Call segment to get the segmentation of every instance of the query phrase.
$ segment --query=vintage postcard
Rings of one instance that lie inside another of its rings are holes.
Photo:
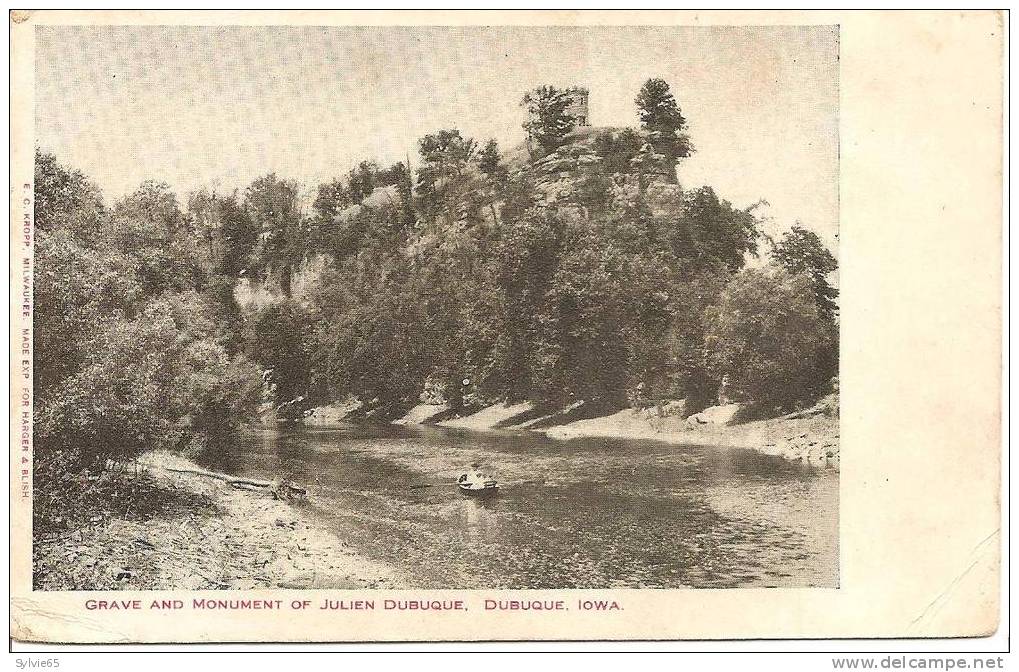
[[[11,334],[11,636],[22,641],[81,642],[604,640],[988,635],[997,628],[1000,600],[1002,58],[1006,27],[999,12],[70,12],[12,11]]]

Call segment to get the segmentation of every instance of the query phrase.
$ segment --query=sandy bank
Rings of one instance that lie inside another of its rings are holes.
[[[510,405],[503,403],[497,404],[487,407],[476,413],[462,417],[442,421],[435,424],[443,427],[472,429],[477,430],[492,429],[516,417],[533,411],[534,407],[529,401]]]
[[[36,540],[36,567],[44,568],[36,577],[36,589],[81,590],[315,588],[353,589],[368,588],[398,588],[406,583],[393,569],[359,555],[349,545],[311,519],[298,503],[285,503],[263,493],[236,489],[224,482],[200,476],[168,472],[165,467],[195,468],[187,459],[166,453],[149,453],[140,460],[143,467],[165,492],[168,505],[150,515],[108,518],[98,514],[88,528]]]
[[[839,467],[839,437],[838,418],[822,415],[807,418],[789,419],[776,418],[732,425],[694,425],[677,416],[660,416],[653,410],[625,409],[611,415],[587,419],[539,430],[551,438],[564,440],[591,437],[604,437],[650,439],[673,443],[744,448],[822,466]]]
[[[430,420],[443,413],[447,412],[450,407],[446,404],[420,404],[409,409],[403,417],[393,421],[394,425],[405,425],[426,424]]]
[[[699,424],[686,420],[682,402],[672,402],[660,408],[640,409],[624,409],[608,415],[582,419],[538,428],[532,426],[537,423],[547,424],[562,414],[536,415],[534,406],[529,403],[493,405],[471,415],[434,423],[440,426],[483,430],[497,428],[540,432],[553,439],[567,440],[591,437],[658,440],[671,443],[744,448],[820,466],[839,468],[839,433],[836,400],[833,413],[804,418],[776,418],[732,425],[716,424]],[[426,424],[429,416],[429,409],[446,408],[434,406],[418,406],[399,420],[398,424]],[[525,418],[515,425],[514,419]]]

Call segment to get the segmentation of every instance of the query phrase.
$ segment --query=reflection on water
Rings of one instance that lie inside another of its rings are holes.
[[[234,473],[264,478],[286,477],[309,487],[311,512],[364,553],[408,570],[422,588],[519,588],[837,586],[837,474],[748,451],[669,445],[660,442],[598,439],[557,442],[536,434],[503,432],[484,433],[433,428],[340,426],[245,432],[235,444],[205,457],[206,464]],[[467,497],[456,491],[455,478],[474,462],[500,481],[500,494],[487,500]]]
[[[495,509],[498,505],[498,500],[493,497],[483,499],[472,499],[465,504],[462,511],[461,523],[467,533],[467,540],[472,545],[479,545],[484,544],[491,538],[499,533],[499,519]]]

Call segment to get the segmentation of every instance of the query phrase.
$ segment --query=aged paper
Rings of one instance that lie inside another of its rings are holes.
[[[997,629],[1000,609],[1002,100],[1004,21],[998,12],[25,12],[11,13],[12,178],[11,636],[21,641],[90,642],[601,640],[987,636]]]

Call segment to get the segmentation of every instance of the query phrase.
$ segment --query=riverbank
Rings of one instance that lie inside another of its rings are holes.
[[[828,468],[839,469],[839,422],[837,398],[829,398],[819,403],[820,412],[804,417],[781,417],[734,424],[700,423],[684,416],[682,402],[644,409],[626,409],[607,415],[571,420],[569,415],[536,415],[531,404],[496,404],[473,414],[436,423],[441,426],[481,430],[502,429],[539,432],[553,439],[566,440],[585,438],[647,439],[679,444],[741,448]],[[428,408],[415,407],[397,422],[401,424],[429,424],[416,418],[430,418]],[[704,412],[696,417],[711,417],[711,412]]]
[[[198,466],[177,455],[157,451],[139,459],[149,490],[159,502],[155,509],[122,516],[98,511],[84,527],[36,540],[34,552],[36,590],[258,589],[276,588],[335,589],[398,588],[408,583],[395,569],[358,555],[347,543],[316,523],[300,504],[276,500],[268,493],[237,489],[224,482],[197,475],[167,471],[171,468],[194,469]]]
[[[754,450],[766,454],[833,468],[839,468],[839,437],[838,416],[819,415],[802,418],[775,418],[730,425],[714,424],[693,424],[679,417],[660,416],[652,411],[626,409],[612,415],[582,420],[540,430],[550,438],[566,440],[589,437],[636,438],[703,446],[721,446]]]

